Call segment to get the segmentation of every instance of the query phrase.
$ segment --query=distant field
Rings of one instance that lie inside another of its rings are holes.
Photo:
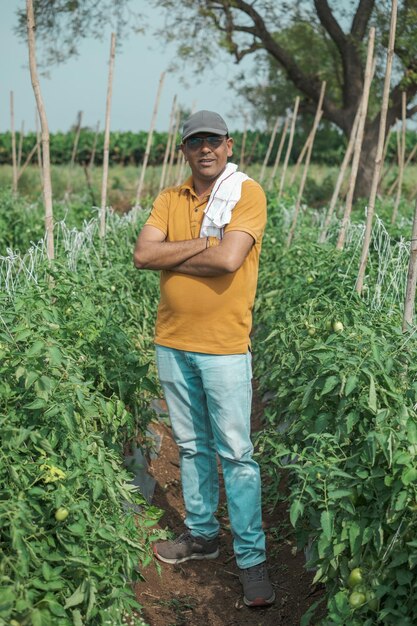
[[[61,200],[69,195],[89,198],[88,202],[96,206],[100,204],[102,168],[98,167],[91,168],[91,187],[88,187],[85,170],[77,164],[72,171],[68,166],[54,165],[52,169],[52,183],[54,199]],[[108,204],[119,211],[127,211],[134,203],[140,168],[133,166],[122,166],[116,165],[109,168],[108,197]],[[314,206],[325,204],[330,199],[338,172],[338,167],[312,163],[310,169],[304,195],[305,201]],[[38,166],[29,166],[23,174],[19,182],[19,193],[34,202],[42,193]],[[162,166],[149,166],[146,172],[143,203],[148,205],[158,192]],[[404,199],[411,200],[417,188],[417,164],[408,167],[405,172],[403,188]],[[0,188],[7,188],[12,186],[12,167],[3,164],[0,168]],[[397,174],[397,168],[392,166],[383,179],[383,189],[384,195]],[[256,180],[259,179],[261,164],[252,164],[245,171]],[[262,184],[266,190],[269,186],[272,167],[268,167]],[[287,189],[295,166],[290,166],[286,178],[286,191]],[[275,187],[279,186],[281,171],[279,169],[274,182]],[[171,181],[172,185],[177,178],[177,170],[175,167]],[[184,178],[189,175],[186,169]],[[297,180],[293,187],[296,191]],[[300,169],[297,179],[302,174]]]

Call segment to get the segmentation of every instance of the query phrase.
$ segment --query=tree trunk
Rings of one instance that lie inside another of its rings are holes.
[[[372,181],[378,140],[379,120],[379,115],[378,119],[372,123],[366,125],[363,141],[358,173],[355,187],[354,200],[361,198],[365,198],[369,197]]]

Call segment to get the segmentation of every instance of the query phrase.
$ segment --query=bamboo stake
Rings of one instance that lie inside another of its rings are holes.
[[[326,239],[328,231],[340,191],[343,182],[344,176],[352,154],[354,145],[356,138],[362,102],[361,100],[354,119],[348,144],[335,186],[323,227],[319,239],[319,243],[323,243]]]
[[[291,176],[289,185],[292,186],[298,174],[299,169],[310,144],[312,135],[313,129],[311,129],[306,140],[302,149],[299,155],[294,169]]]
[[[180,118],[181,112],[179,106],[176,112],[175,124],[172,137],[171,145],[171,149],[166,178],[168,185],[171,184],[171,174],[175,157],[176,144],[178,131],[180,123]]]
[[[83,111],[79,111],[77,115],[77,119],[75,135],[73,146],[68,174],[67,187],[65,195],[66,195],[67,199],[72,191],[72,175],[75,163],[75,161],[78,145],[81,128]]]
[[[326,86],[326,81],[322,82],[320,95],[313,125],[311,141],[308,147],[305,164],[294,211],[293,221],[287,238],[286,246],[290,247],[294,235],[303,194],[310,162],[315,137],[317,129],[323,113],[322,107],[323,103]]]
[[[278,201],[282,194],[284,186],[286,173],[293,143],[296,119],[297,117],[300,99],[298,95],[295,100],[290,131],[289,141],[287,147],[286,154],[284,160],[283,168],[278,195]]]
[[[36,54],[35,27],[33,4],[33,0],[26,0],[27,27],[29,54],[29,61],[31,80],[35,96],[41,124],[42,137],[43,171],[43,191],[45,210],[45,224],[47,248],[47,255],[49,260],[54,260],[53,220],[52,187],[51,182],[50,160],[49,137],[49,131],[46,113],[41,92],[37,71]]]
[[[406,160],[404,166],[404,171],[412,160],[416,154],[417,150],[417,143],[413,148]],[[387,191],[387,195],[391,196],[395,190],[398,184],[398,176],[394,181],[391,186]]]
[[[404,90],[402,93],[402,128],[400,145],[399,160],[399,166],[398,183],[396,196],[391,222],[393,225],[395,222],[397,217],[399,205],[401,200],[403,180],[406,140],[406,93]]]
[[[177,158],[176,175],[175,183],[178,187],[182,179],[182,174],[185,164],[185,160],[184,155],[181,150],[180,152],[179,150]]]
[[[17,178],[17,182],[19,181],[22,175],[30,162],[38,147],[38,142],[36,142],[29,153],[23,165],[19,171],[18,174]]]
[[[414,214],[410,252],[405,301],[404,308],[404,312],[402,329],[405,333],[412,326],[413,322],[415,305],[417,274],[417,203],[416,205]]]
[[[184,178],[186,166],[187,166],[187,162],[181,150],[180,155],[180,169],[179,174],[177,178],[177,185],[181,184]],[[196,107],[196,101],[193,101],[192,105],[191,114],[194,114]]]
[[[244,117],[244,128],[240,153],[239,164],[239,168],[242,172],[242,168],[244,167],[245,153],[247,134],[247,119],[245,115]]]
[[[111,35],[111,40],[109,64],[108,84],[106,102],[105,126],[104,137],[103,160],[103,168],[101,194],[100,219],[100,223],[99,234],[101,238],[104,238],[106,230],[106,216],[107,188],[109,159],[110,127],[111,104],[112,96],[112,88],[114,68],[116,37],[114,31]]]
[[[164,156],[162,169],[159,187],[160,192],[164,186],[165,180],[166,171],[168,159],[170,152],[175,116],[176,107],[177,95],[174,95],[173,101],[170,114],[168,132],[167,142],[165,151]]]
[[[37,161],[40,175],[41,187],[43,187],[43,166],[42,162],[41,143],[41,136],[39,126],[39,116],[37,108],[35,108],[35,123],[37,142]]]
[[[372,180],[370,196],[368,204],[366,225],[360,263],[358,273],[356,288],[357,293],[361,296],[363,285],[369,250],[376,196],[382,163],[383,150],[385,137],[387,112],[388,110],[391,75],[394,52],[395,35],[397,16],[397,0],[392,0],[391,11],[391,18],[389,40],[387,52],[386,72],[384,82],[383,96],[380,117],[379,135],[375,160],[374,174]]]
[[[12,188],[13,194],[17,194],[17,170],[16,147],[16,140],[14,122],[14,94],[12,90],[10,93],[10,112],[11,128],[12,150]]]
[[[154,129],[157,115],[162,88],[166,72],[165,71],[161,73],[155,102],[153,112],[150,129],[149,130],[145,152],[141,170],[141,173],[137,189],[135,207],[139,206],[142,195],[146,170],[150,153]]]
[[[271,175],[269,181],[268,190],[272,189],[272,186],[274,182],[277,171],[281,158],[282,152],[287,134],[288,126],[290,122],[289,116],[287,114],[282,132],[277,152],[275,159],[274,167],[272,169]]]
[[[259,139],[259,133],[257,133],[253,142],[252,142],[250,151],[246,165],[247,168],[251,163],[254,156],[256,147]]]
[[[101,121],[98,121],[96,127],[95,135],[94,136],[92,149],[88,166],[88,169],[91,171],[95,161],[95,157],[97,142],[99,132],[100,122]]]
[[[281,156],[287,133],[289,122],[289,116],[287,116],[284,125],[282,132],[280,141],[275,160],[272,172],[270,178],[268,186],[268,190],[272,189],[274,179],[275,179],[277,169],[280,162]]]
[[[364,132],[367,115],[370,89],[372,80],[372,71],[375,35],[375,28],[371,27],[369,33],[363,92],[360,109],[359,121],[353,154],[351,171],[346,202],[338,239],[336,246],[337,250],[342,250],[344,246],[348,224],[350,223],[350,219],[353,203],[353,199],[362,147]]]
[[[17,169],[19,172],[21,165],[22,153],[23,149],[24,129],[24,121],[22,121],[21,125],[21,129],[19,139],[18,151],[17,162]]]
[[[264,159],[259,177],[259,183],[262,183],[265,174],[265,170],[269,160],[272,149],[274,143],[278,128],[280,117],[278,116],[275,122],[270,139],[266,154]]]

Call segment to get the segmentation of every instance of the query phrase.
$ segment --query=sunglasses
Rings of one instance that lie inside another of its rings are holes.
[[[205,141],[209,147],[215,149],[219,147],[222,143],[225,138],[224,136],[209,136],[203,137],[197,136],[193,136],[185,140],[187,147],[191,150],[196,150],[202,147]]]

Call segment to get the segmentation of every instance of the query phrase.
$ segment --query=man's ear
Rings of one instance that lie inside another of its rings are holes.
[[[186,163],[188,160],[186,155],[185,146],[182,142],[180,145],[180,148],[183,154],[185,161]]]

